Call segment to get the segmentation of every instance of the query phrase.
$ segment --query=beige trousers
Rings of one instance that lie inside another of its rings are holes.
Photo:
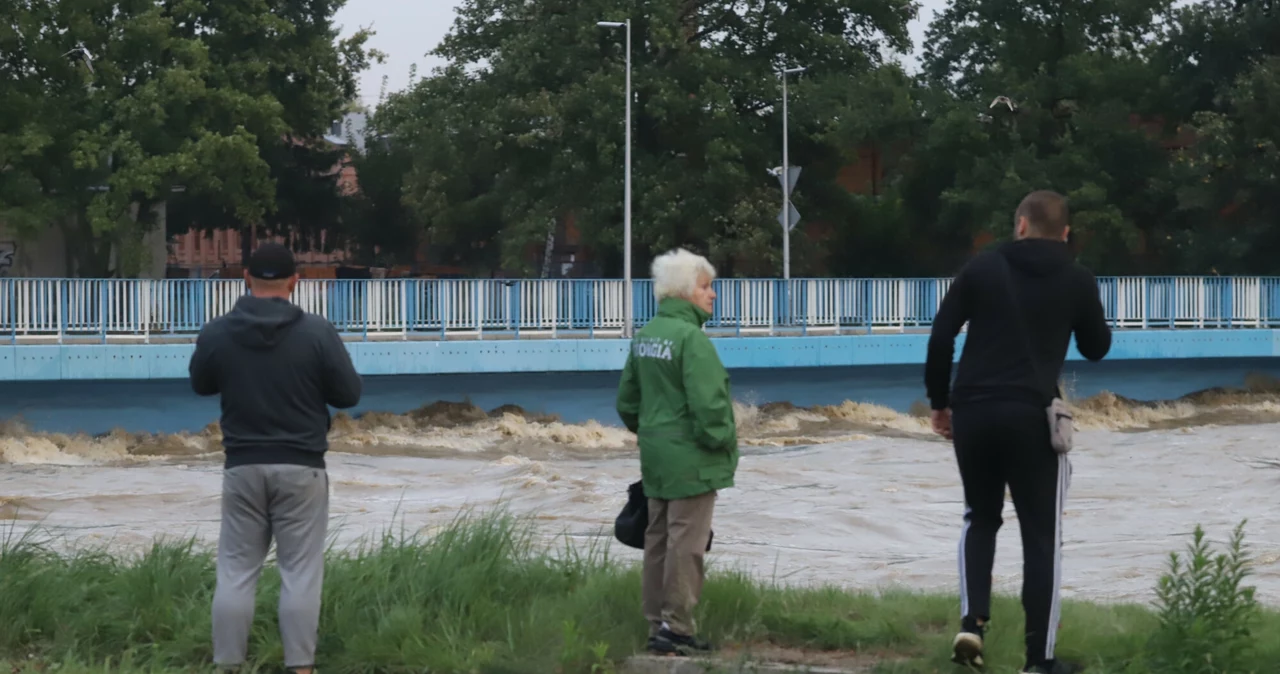
[[[670,630],[680,635],[693,636],[696,632],[693,614],[701,593],[705,576],[704,558],[711,531],[712,517],[717,493],[713,491],[699,496],[671,501],[648,499],[649,522],[645,537],[642,587],[644,616],[650,625],[650,636],[655,636],[665,621]]]

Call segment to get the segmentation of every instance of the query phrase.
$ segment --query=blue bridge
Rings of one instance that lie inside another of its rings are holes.
[[[293,298],[303,309],[325,316],[342,332],[359,370],[365,375],[483,372],[619,370],[625,360],[623,280],[470,279],[466,280],[391,279],[383,280],[303,280]],[[246,290],[241,280],[0,279],[0,380],[107,379],[161,379],[185,377],[192,341],[204,323],[228,311]],[[718,279],[716,310],[707,327],[728,367],[805,367],[922,363],[928,327],[951,279],[919,279]],[[1099,291],[1108,319],[1117,331],[1111,358],[1187,358],[1272,356],[1280,350],[1280,277],[1100,277]],[[633,312],[637,329],[657,310],[650,281],[633,281]]]

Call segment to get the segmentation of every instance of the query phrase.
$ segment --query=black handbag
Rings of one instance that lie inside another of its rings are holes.
[[[648,506],[641,481],[637,481],[628,487],[628,499],[622,510],[615,519],[615,536],[619,542],[630,547],[643,550],[646,530],[648,525]]]
[[[645,534],[649,523],[648,500],[644,493],[642,480],[628,485],[628,500],[615,520],[614,531],[616,539],[628,547],[644,550]],[[711,531],[705,551],[710,551],[715,532]]]

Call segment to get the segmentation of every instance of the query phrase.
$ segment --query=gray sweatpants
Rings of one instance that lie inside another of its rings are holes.
[[[254,614],[256,585],[273,536],[276,542],[278,564],[282,580],[278,619],[287,668],[314,666],[323,579],[325,542],[328,513],[328,478],[326,470],[293,465],[266,464],[238,466],[224,470],[221,529],[218,548],[216,588],[212,608],[214,663],[225,668],[245,662]]]

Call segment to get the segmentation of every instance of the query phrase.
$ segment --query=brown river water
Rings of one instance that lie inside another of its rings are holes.
[[[711,566],[744,570],[760,578],[787,584],[826,584],[865,590],[894,586],[955,591],[956,551],[964,506],[951,446],[931,435],[921,409],[905,414],[872,404],[848,403],[803,409],[788,405],[737,406],[743,452],[736,488],[723,492],[717,507]],[[1105,393],[1075,402],[1078,433],[1064,527],[1064,596],[1109,601],[1149,601],[1170,552],[1184,549],[1197,522],[1217,544],[1245,517],[1260,601],[1280,606],[1280,386],[1256,377],[1239,390],[1216,389],[1161,403],[1141,403]],[[376,414],[335,419],[330,457],[332,534],[341,547],[393,524],[429,532],[467,509],[505,508],[534,517],[547,542],[611,540],[611,523],[639,469],[633,437],[617,426],[601,423],[567,424],[510,407],[487,411],[462,403],[436,403],[404,415]],[[216,424],[199,433],[167,435],[112,433],[96,437],[29,432],[14,421],[0,429],[0,529],[18,535],[33,527],[62,546],[104,546],[127,555],[162,535],[216,541],[221,462]],[[995,571],[997,590],[1018,592],[1021,556],[1016,514],[1007,504]],[[615,557],[638,561],[639,552],[613,543]]]

